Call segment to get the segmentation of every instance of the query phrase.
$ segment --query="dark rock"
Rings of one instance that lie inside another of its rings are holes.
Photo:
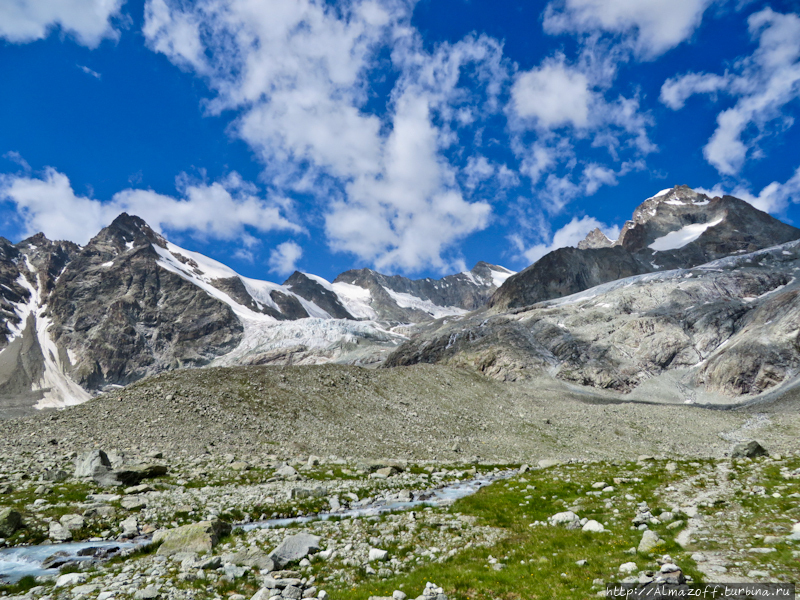
[[[11,508],[0,509],[0,537],[7,538],[13,535],[16,531],[22,527],[22,518],[19,512]]]
[[[735,445],[731,455],[732,458],[753,458],[761,456],[768,456],[768,451],[755,440],[750,440],[752,441],[740,443]]]

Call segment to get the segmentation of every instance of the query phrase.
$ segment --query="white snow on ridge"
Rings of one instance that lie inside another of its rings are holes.
[[[428,300],[424,300],[410,294],[396,292],[384,286],[384,290],[390,295],[397,305],[403,308],[407,308],[419,310],[428,313],[436,319],[447,316],[465,315],[468,311],[459,307],[447,306],[445,307],[437,305]]]
[[[703,223],[693,224],[685,226],[679,230],[671,232],[657,239],[648,247],[656,251],[662,251],[678,249],[683,247],[696,240],[708,229],[721,223],[723,219],[721,218],[708,223]]]
[[[517,273],[506,269],[505,271],[490,270],[494,286],[498,288],[510,277]]]
[[[369,290],[359,286],[342,282],[338,282],[331,284],[332,289],[337,295],[340,301],[352,316],[359,319],[377,320],[377,314],[371,305],[372,296]]]
[[[166,270],[174,273],[204,290],[208,294],[231,307],[236,315],[243,319],[273,322],[278,321],[274,317],[256,312],[234,300],[228,295],[210,284],[210,280],[238,276],[235,272],[219,263],[218,264],[225,269],[215,269],[212,263],[210,273],[221,274],[215,277],[208,277],[208,270],[198,274],[191,265],[184,264],[175,257],[169,249],[183,255],[184,253],[198,255],[183,250],[172,244],[168,244],[169,250],[154,244],[153,248],[161,258],[156,263]],[[211,259],[206,260],[217,263]]]
[[[648,200],[649,200],[661,197],[667,194],[672,191],[673,188],[668,188],[660,191],[656,194],[647,199]]]

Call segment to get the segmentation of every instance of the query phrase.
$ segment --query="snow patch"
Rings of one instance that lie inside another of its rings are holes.
[[[385,287],[383,289],[390,295],[397,305],[403,308],[407,308],[419,310],[427,313],[437,319],[446,316],[452,316],[465,314],[470,311],[457,307],[447,306],[439,306],[428,300],[424,300],[410,294],[396,292]]]
[[[492,269],[490,271],[492,279],[493,285],[498,288],[510,277],[517,273],[506,269],[503,271],[497,271]]]
[[[52,323],[49,317],[45,316],[47,305],[40,305],[41,298],[38,289],[21,274],[16,282],[29,291],[29,300],[25,303],[20,303],[15,306],[15,312],[20,319],[19,327],[8,323],[11,333],[9,342],[21,335],[27,324],[29,317],[33,317],[37,338],[43,357],[44,373],[38,381],[33,382],[32,391],[42,391],[43,396],[34,407],[38,409],[49,408],[59,408],[79,404],[89,400],[91,396],[65,374],[58,350],[49,333]],[[30,270],[35,273],[36,271],[26,255],[25,259]]]
[[[673,188],[668,188],[660,191],[656,194],[647,199],[648,200],[649,200],[661,197],[667,194],[672,191]]]
[[[339,282],[331,284],[332,289],[341,302],[351,315],[359,319],[364,319],[373,320],[377,319],[377,314],[371,305],[372,298],[369,290],[359,286],[343,282]]]
[[[683,247],[696,240],[709,228],[717,225],[722,222],[723,217],[708,223],[687,225],[680,229],[669,233],[664,236],[658,238],[651,244],[648,247],[656,251],[662,251],[678,249]]]

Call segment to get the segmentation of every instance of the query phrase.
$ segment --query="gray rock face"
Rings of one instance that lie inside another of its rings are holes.
[[[234,347],[241,339],[242,327],[231,308],[182,277],[159,266],[159,256],[153,246],[165,246],[165,241],[140,219],[123,214],[93,239],[72,259],[58,279],[48,300],[54,323],[53,338],[58,346],[70,351],[77,359],[67,370],[72,379],[87,389],[99,389],[110,384],[126,384],[147,375],[179,366],[198,366]]]
[[[97,473],[110,471],[112,467],[111,462],[106,453],[102,450],[96,449],[77,456],[74,475],[77,478],[83,478],[94,477]]]
[[[344,272],[335,279],[334,283],[341,282],[359,286],[369,290],[372,299],[371,305],[381,321],[401,323],[414,323],[430,320],[433,316],[424,309],[411,306],[404,306],[392,294],[406,294],[441,307],[455,307],[465,310],[474,310],[484,305],[497,288],[497,283],[506,279],[512,272],[502,267],[479,261],[471,271],[447,276],[439,280],[429,279],[412,280],[398,275],[388,276],[369,269],[352,270]]]
[[[610,247],[615,243],[607,237],[599,228],[596,228],[590,232],[585,239],[580,242],[577,247],[581,250]]]
[[[500,380],[513,380],[548,375],[579,385],[628,392],[665,373],[676,371],[681,375],[652,389],[662,392],[668,384],[677,401],[695,402],[699,391],[734,396],[758,394],[792,379],[800,366],[796,334],[800,318],[800,285],[790,274],[800,267],[800,242],[791,242],[770,249],[724,258],[692,269],[642,275],[597,286],[580,294],[498,314],[488,311],[423,327],[387,359],[386,366],[437,363],[474,368]]]
[[[300,533],[286,538],[273,551],[269,553],[269,557],[273,560],[276,567],[280,569],[291,563],[296,562],[319,550],[320,537],[304,533]]]
[[[606,243],[604,235],[596,229],[576,248],[561,248],[550,253],[526,269],[508,279],[489,300],[489,305],[498,310],[513,309],[579,292],[603,283],[634,275],[677,268],[689,268],[733,254],[751,252],[800,238],[800,230],[785,224],[745,202],[731,196],[711,198],[695,192],[686,186],[678,186],[668,193],[647,200],[638,207],[613,244]]]

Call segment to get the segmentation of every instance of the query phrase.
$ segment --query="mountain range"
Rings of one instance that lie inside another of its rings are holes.
[[[711,198],[680,185],[644,200],[614,241],[595,229],[575,248],[556,249],[519,273],[481,261],[470,270],[438,279],[415,280],[365,269],[345,271],[333,281],[297,271],[281,284],[243,277],[220,262],[174,245],[136,216],[122,214],[84,246],[49,240],[41,233],[15,244],[0,238],[0,414],[5,416],[80,403],[97,394],[166,370],[213,365],[315,364],[327,362],[390,367],[423,362],[463,366],[506,381],[552,376],[566,384],[676,402],[709,402],[764,395],[794,384],[800,366],[800,318],[795,271],[800,270],[800,231],[732,196]]]

